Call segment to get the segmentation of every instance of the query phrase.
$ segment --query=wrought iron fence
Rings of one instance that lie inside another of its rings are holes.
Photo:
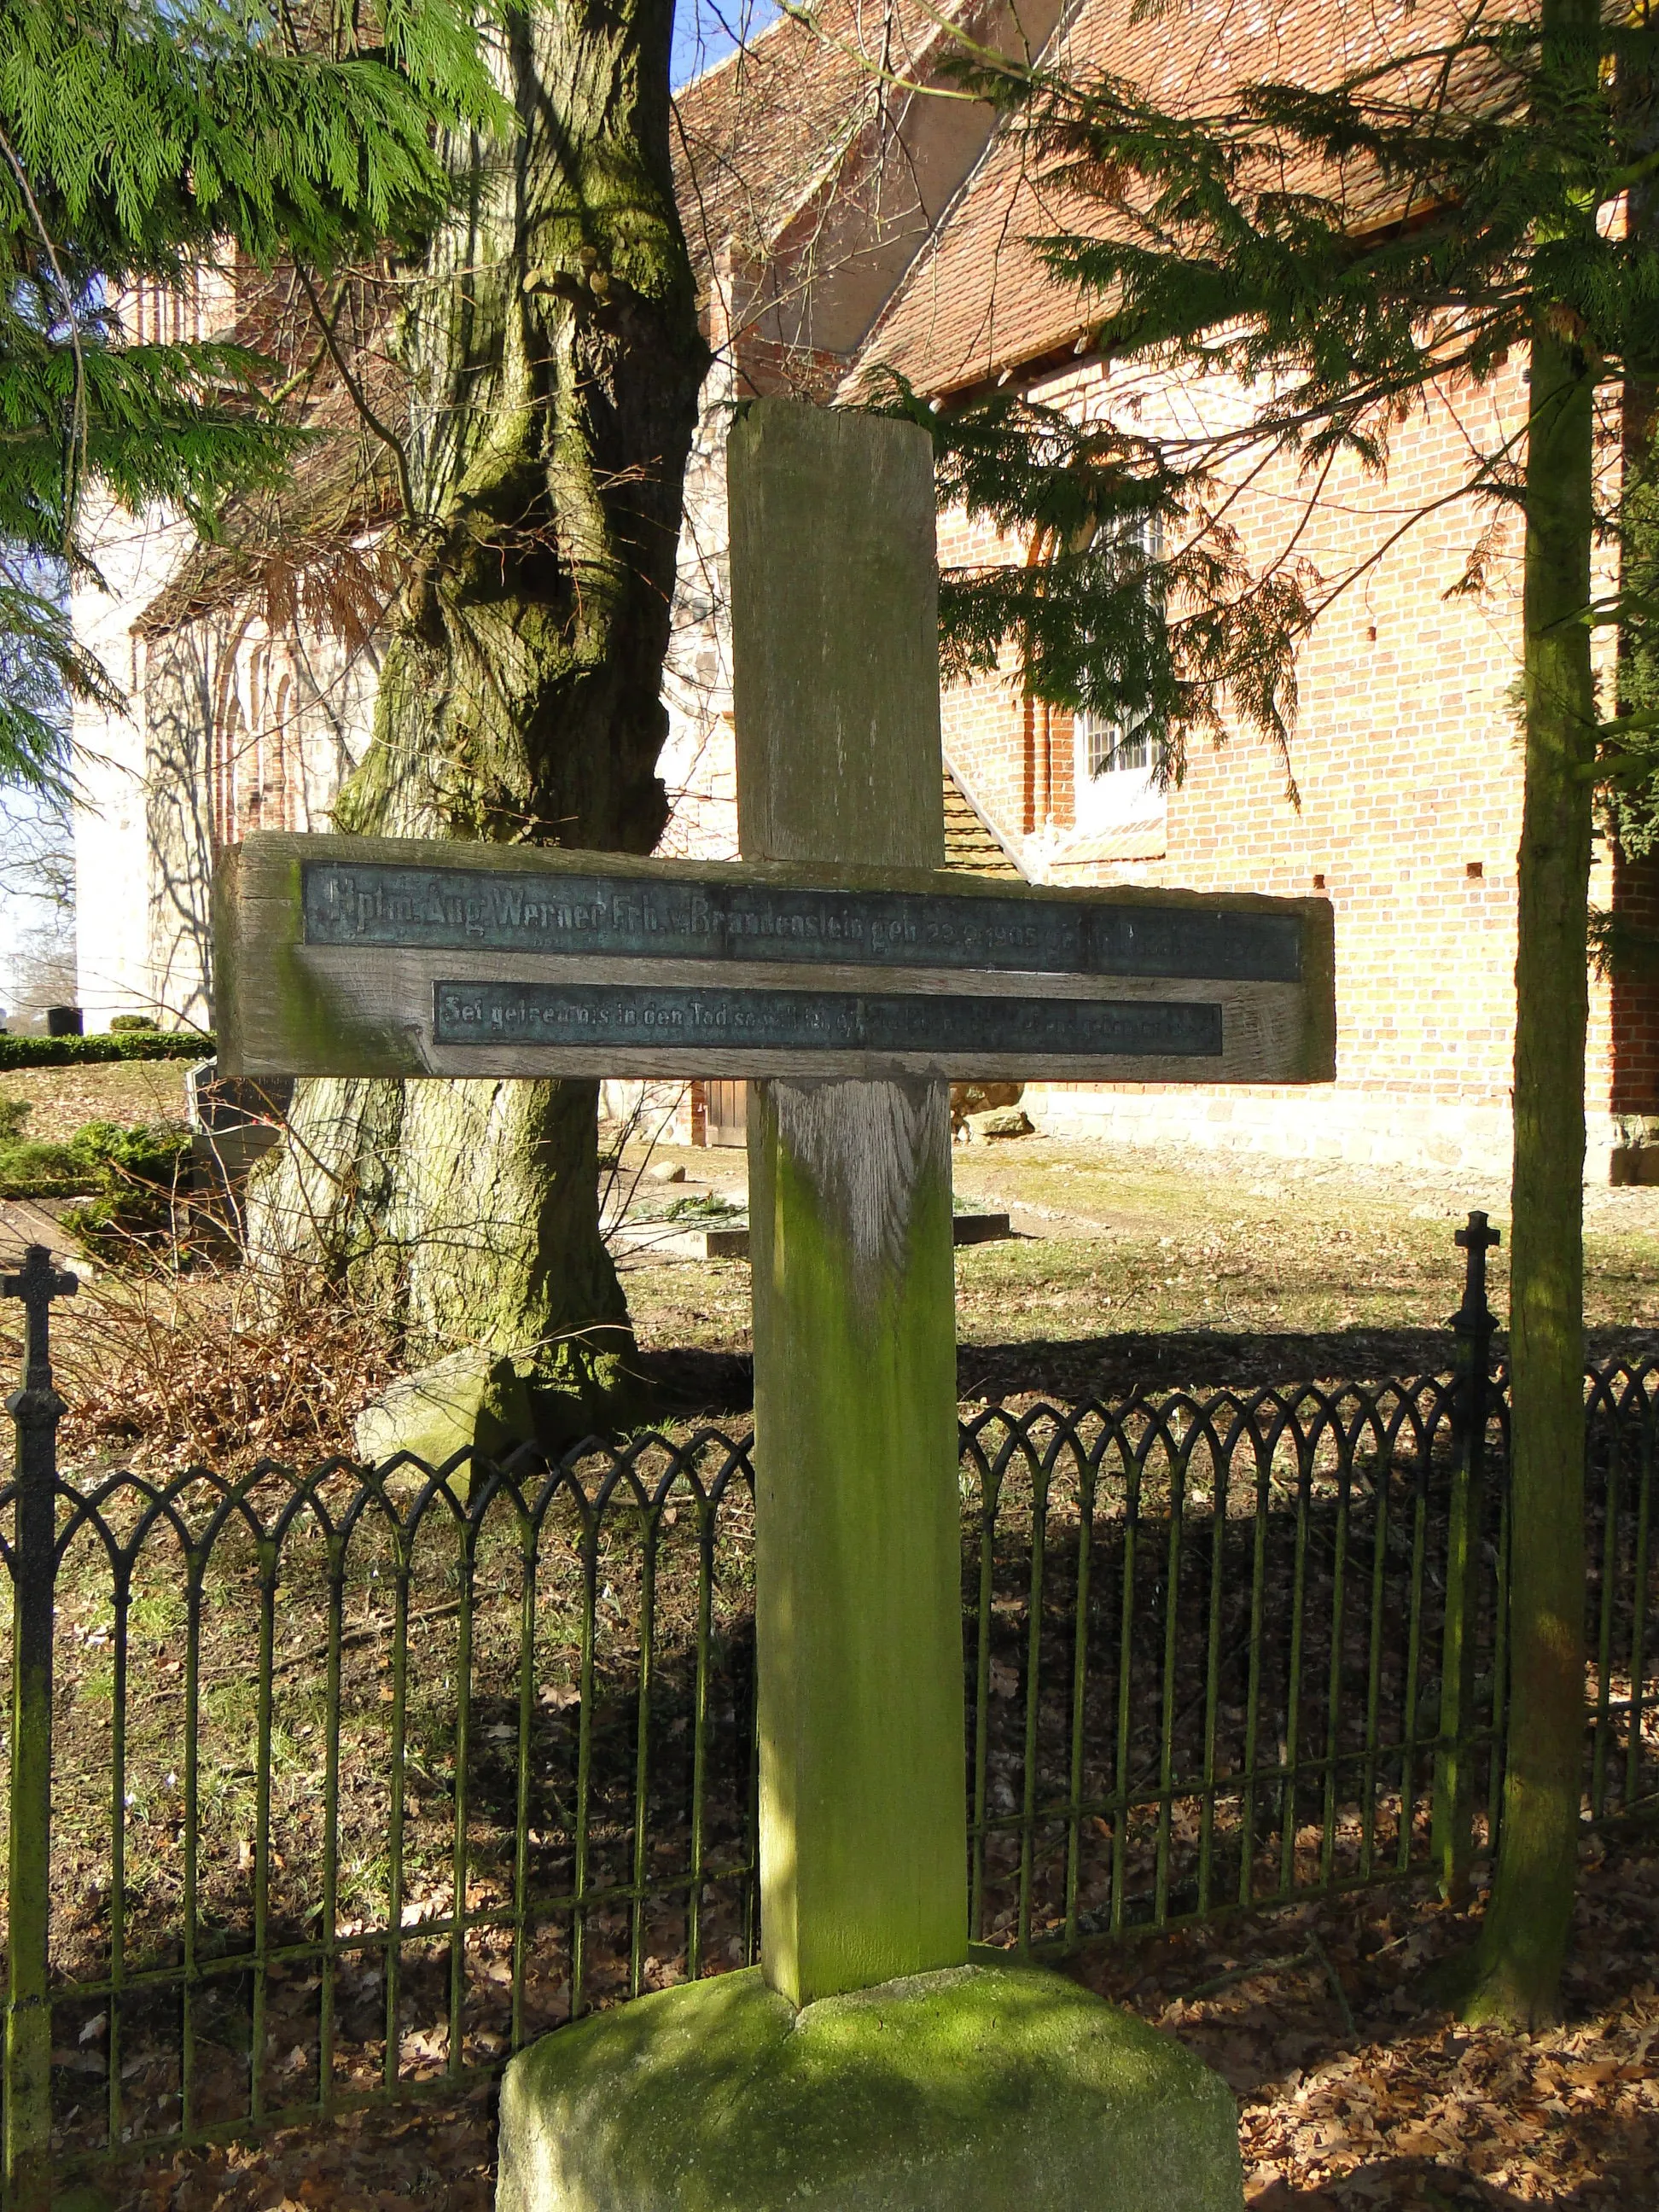
[[[592,2006],[750,1960],[757,1949],[750,1440],[713,1429],[583,1446],[557,1463],[352,1466],[76,1477],[58,1469],[46,1323],[54,1285],[43,1253],[26,1270],[31,1358],[17,1395],[18,1478],[0,1494],[0,1547],[15,1600],[12,1723],[6,1737],[9,1960],[5,2118],[9,2203],[44,2206],[52,2167],[290,2121],[366,2098],[461,2081]],[[1446,1373],[1411,1382],[1137,1396],[1113,1406],[998,1407],[963,1421],[961,1444],[972,1934],[1040,1950],[1367,1882],[1431,1874],[1455,1890],[1493,1839],[1505,1701],[1505,1378],[1491,1371],[1482,1240],[1468,1233],[1468,1284]],[[1655,1371],[1613,1367],[1591,1375],[1588,1406],[1591,1574],[1584,1807],[1597,1819],[1659,1796],[1659,1663],[1651,1623]]]

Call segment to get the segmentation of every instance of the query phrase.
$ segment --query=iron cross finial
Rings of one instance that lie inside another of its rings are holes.
[[[33,1243],[27,1248],[19,1273],[0,1277],[0,1297],[19,1299],[24,1308],[26,1325],[23,1388],[27,1389],[50,1389],[49,1324],[51,1304],[56,1297],[76,1295],[80,1286],[74,1274],[54,1268],[48,1247]]]
[[[1472,1253],[1478,1251],[1482,1253],[1501,1244],[1501,1232],[1490,1228],[1487,1213],[1480,1210],[1471,1210],[1466,1226],[1455,1232],[1455,1243],[1458,1247]]]
[[[1462,1334],[1489,1334],[1498,1324],[1489,1308],[1486,1292],[1486,1260],[1488,1252],[1501,1243],[1501,1233],[1491,1227],[1486,1212],[1471,1209],[1466,1225],[1455,1233],[1455,1243],[1467,1254],[1466,1275],[1462,1304],[1450,1325]]]

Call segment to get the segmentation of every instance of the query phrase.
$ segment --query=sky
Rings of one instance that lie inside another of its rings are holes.
[[[677,0],[672,74],[676,88],[723,58],[742,40],[751,38],[774,19],[779,11],[773,0]]]

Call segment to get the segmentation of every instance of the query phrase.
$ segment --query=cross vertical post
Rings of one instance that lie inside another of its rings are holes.
[[[795,2004],[964,1962],[967,1935],[964,1731],[948,1085],[937,1079],[774,1079],[750,1085],[749,1142],[756,1395],[757,1589],[763,1965],[767,1982]],[[944,860],[933,451],[924,431],[896,422],[763,399],[734,426],[729,447],[735,708],[740,841],[744,860],[936,869]]]
[[[4,2061],[6,2200],[9,2212],[47,2212],[52,2199],[51,2011],[48,1982],[53,1621],[55,1572],[56,1430],[64,1407],[54,1388],[50,1360],[50,1309],[52,1299],[76,1292],[76,1278],[54,1269],[46,1247],[32,1245],[18,1273],[0,1278],[0,1297],[20,1300],[26,1314],[23,1385],[5,1401],[17,1437],[13,1574],[13,1700],[9,1820],[8,1996]]]

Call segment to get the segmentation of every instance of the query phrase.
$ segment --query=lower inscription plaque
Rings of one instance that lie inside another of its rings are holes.
[[[440,981],[435,986],[434,1042],[441,1046],[522,1045],[586,1048],[619,1041],[671,1047],[906,1054],[1219,1057],[1223,1051],[1223,1008],[1209,1002],[1009,998],[979,995],[854,994],[802,990]]]

